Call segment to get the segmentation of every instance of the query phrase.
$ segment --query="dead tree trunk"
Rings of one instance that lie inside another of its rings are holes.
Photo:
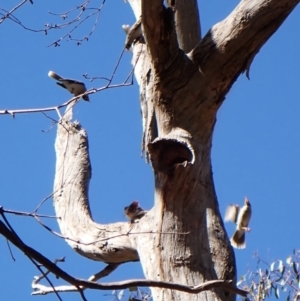
[[[148,278],[194,285],[198,282],[213,279],[236,279],[236,272],[234,254],[227,237],[219,209],[212,176],[211,159],[211,142],[217,111],[234,82],[241,73],[246,71],[248,76],[250,64],[261,47],[283,22],[299,1],[285,1],[243,0],[226,19],[215,25],[201,40],[197,1],[175,0],[172,8],[165,8],[160,0],[129,0],[136,17],[142,16],[142,22],[145,44],[136,44],[133,49],[133,64],[137,64],[136,73],[140,87],[140,96],[144,125],[144,147],[147,155],[150,159],[155,173],[155,205],[151,213],[146,216],[137,227],[141,231],[151,230],[162,234],[151,236],[136,236],[137,247],[145,275]],[[152,289],[154,300],[177,300],[230,299],[235,298],[220,290],[194,296],[179,292],[156,289]]]
[[[218,110],[235,80],[245,71],[249,77],[249,69],[252,61],[263,45],[279,27],[299,2],[299,0],[243,0],[225,20],[213,26],[201,40],[197,2],[192,0],[177,0],[172,3],[173,7],[165,8],[162,0],[128,0],[137,18],[142,17],[143,38],[133,46],[133,63],[137,80],[140,87],[140,96],[144,132],[143,145],[147,157],[151,162],[155,176],[154,208],[139,222],[131,226],[124,223],[109,225],[99,225],[91,220],[88,204],[88,184],[90,176],[90,165],[88,157],[87,137],[81,128],[68,122],[58,126],[57,153],[58,158],[55,186],[55,207],[60,220],[61,230],[70,245],[78,252],[93,259],[108,262],[124,262],[140,259],[146,278],[167,281],[190,285],[196,285],[211,279],[236,280],[235,258],[225,230],[219,209],[212,176],[211,157],[212,136]],[[233,300],[235,296],[225,291],[215,290],[195,295],[164,289],[152,288],[153,300]],[[142,232],[147,234],[139,235],[125,235],[131,228],[131,232]],[[72,138],[74,143],[65,142]]]

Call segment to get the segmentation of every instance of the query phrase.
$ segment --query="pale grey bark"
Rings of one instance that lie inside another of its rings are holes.
[[[218,88],[218,94],[226,94],[233,83],[240,74],[248,70],[255,56],[260,49],[280,26],[300,1],[298,0],[243,0],[239,4],[227,18],[213,26],[197,46],[191,52],[188,56],[195,64],[199,66],[204,74],[206,79],[214,79],[213,83],[219,83],[211,88]]]
[[[299,2],[299,0],[243,0],[226,19],[213,26],[201,41],[197,44],[194,34],[190,45],[185,46],[184,29],[186,25],[175,21],[174,10],[164,8],[162,0],[128,0],[137,19],[141,16],[145,42],[136,43],[133,49],[133,63],[140,90],[143,130],[143,148],[153,167],[155,177],[154,208],[136,224],[131,225],[123,223],[100,225],[92,221],[88,204],[88,184],[90,177],[90,166],[86,134],[79,125],[64,122],[58,126],[58,135],[56,146],[58,160],[57,164],[55,186],[55,208],[59,217],[63,218],[59,222],[63,235],[74,240],[66,240],[76,251],[87,257],[108,262],[123,262],[140,259],[146,278],[174,282],[189,285],[197,285],[211,279],[236,280],[235,258],[222,220],[214,187],[211,164],[211,141],[217,112],[230,88],[239,75],[250,67],[251,62],[262,46],[278,28]],[[232,300],[236,297],[221,289],[217,289],[193,295],[182,292],[165,289],[152,288],[154,300]],[[134,233],[138,232],[141,234],[108,238],[121,233],[125,234],[130,230]],[[197,22],[198,15],[195,13],[189,23]],[[195,48],[186,55],[186,50],[196,44]],[[182,36],[178,38],[178,34],[181,29]],[[91,243],[100,239],[106,239],[99,242]]]
[[[140,85],[140,98],[142,106],[145,138],[144,142],[146,153],[150,158],[155,174],[155,193],[154,208],[137,226],[140,231],[152,230],[163,234],[135,237],[143,269],[147,278],[184,283],[190,285],[212,279],[236,279],[236,272],[234,254],[227,237],[219,210],[213,183],[210,156],[212,135],[217,112],[231,86],[241,73],[249,68],[252,60],[261,47],[277,29],[299,1],[289,1],[243,0],[225,20],[213,26],[203,39],[198,41],[196,48],[186,55],[181,44],[182,37],[178,35],[180,23],[176,22],[173,10],[164,8],[161,0],[141,0],[142,17],[142,23],[146,45],[136,45],[133,52],[134,62],[139,58],[135,74]],[[208,292],[193,296],[184,293],[153,288],[152,292],[155,300],[192,300],[233,299],[233,296],[219,290]],[[197,22],[197,15],[191,15],[190,23]],[[175,6],[175,16],[180,3],[185,3],[177,0]],[[132,0],[130,4],[134,3],[133,11],[137,6],[138,0]]]
[[[91,177],[91,167],[88,150],[88,141],[86,132],[81,127],[79,123],[74,123],[70,122],[71,116],[65,115],[64,119],[58,125],[57,137],[55,147],[57,159],[54,189],[54,206],[57,216],[59,217],[58,222],[62,235],[66,238],[67,243],[78,253],[93,260],[111,263],[117,263],[131,261],[135,261],[139,259],[134,241],[129,239],[127,234],[130,230],[130,223],[119,223],[102,225],[97,223],[92,220],[89,204],[88,195],[89,182]],[[68,114],[71,113],[71,109],[67,108]]]

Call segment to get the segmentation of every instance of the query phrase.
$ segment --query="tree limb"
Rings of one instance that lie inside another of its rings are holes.
[[[224,96],[229,90],[231,86],[241,73],[249,70],[252,61],[259,50],[277,30],[300,1],[298,0],[283,0],[279,1],[275,0],[242,0],[227,18],[213,26],[197,46],[188,55],[199,67],[204,76],[205,84],[210,84],[212,90],[217,89],[218,93]],[[219,83],[218,87],[214,87],[214,83]]]
[[[147,287],[156,287],[177,290],[189,293],[196,294],[214,288],[223,288],[229,291],[233,292],[242,296],[246,296],[249,292],[234,287],[230,282],[222,280],[212,280],[196,286],[188,286],[180,284],[161,281],[157,281],[144,279],[137,279],[108,283],[96,283],[94,282],[76,278],[70,275],[61,269],[47,258],[34,249],[28,246],[14,235],[1,220],[0,223],[0,233],[18,248],[32,258],[37,261],[54,274],[77,287],[87,288],[101,290],[124,289],[134,286]]]
[[[174,15],[175,13],[175,24],[178,43],[180,48],[186,53],[190,52],[199,42],[201,38],[201,32],[199,12],[198,8],[198,4],[196,0],[174,0],[175,2]]]
[[[143,30],[148,50],[152,58],[152,62],[155,69],[159,70],[163,70],[175,60],[178,55],[179,51],[175,28],[174,17],[174,12],[170,9],[166,9],[163,4],[163,0],[155,0],[149,1],[145,0],[141,0],[142,14],[142,22]]]
[[[91,176],[91,163],[89,157],[88,137],[86,133],[79,123],[74,123],[70,122],[71,116],[65,115],[58,126],[57,136],[55,146],[57,159],[53,198],[57,219],[62,235],[67,238],[67,243],[78,253],[93,260],[109,263],[120,263],[139,260],[138,254],[134,245],[127,235],[133,226],[128,223],[122,222],[103,225],[93,221],[91,215],[88,196],[89,183]],[[71,115],[71,111],[67,107],[67,112]]]

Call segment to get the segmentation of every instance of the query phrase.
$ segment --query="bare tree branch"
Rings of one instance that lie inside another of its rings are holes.
[[[40,281],[44,278],[44,274],[40,276],[35,278],[32,283],[32,286],[35,291],[31,294],[34,295],[42,295],[55,292],[54,291],[52,287],[51,287],[39,284],[39,280]],[[112,263],[107,265],[104,269],[97,273],[91,276],[87,281],[91,281],[95,282],[100,279],[105,277],[112,273],[121,264],[114,264]],[[62,285],[60,286],[56,286],[55,289],[58,292],[73,292],[78,291],[76,287],[74,286],[66,285]],[[85,287],[81,287],[82,290],[86,289]],[[51,271],[47,271],[48,274]]]
[[[201,36],[200,20],[197,0],[175,0],[175,11],[174,9],[175,17],[175,22],[177,38],[179,46],[185,53],[189,52],[199,43]]]
[[[46,23],[43,29],[34,29],[24,25],[22,21],[17,18],[13,13],[18,9],[24,4],[29,1],[33,4],[32,0],[24,0],[9,11],[3,8],[0,8],[0,17],[2,14],[2,18],[0,20],[0,25],[7,19],[8,19],[20,26],[24,29],[35,33],[42,32],[47,35],[50,30],[54,30],[63,29],[74,25],[71,29],[58,39],[48,45],[48,47],[53,46],[57,47],[65,39],[72,41],[76,41],[77,45],[81,45],[83,41],[88,41],[90,36],[94,33],[95,29],[97,26],[101,11],[104,5],[106,0],[102,0],[102,3],[97,7],[89,7],[91,0],[86,0],[80,5],[78,5],[71,9],[65,12],[61,13],[55,13],[49,12],[49,14],[60,17],[64,20],[71,16],[72,13],[79,11],[76,16],[72,17],[70,21],[60,24],[52,24]],[[95,20],[91,29],[88,34],[81,38],[73,38],[72,35],[85,21],[89,19],[95,15]],[[88,15],[87,12],[91,12]]]
[[[93,289],[104,290],[121,289],[128,288],[132,286],[149,287],[156,287],[177,290],[193,294],[197,294],[203,291],[210,290],[213,288],[222,288],[245,297],[248,293],[248,292],[237,288],[227,281],[221,280],[212,280],[196,286],[187,286],[185,285],[160,281],[138,279],[109,283],[101,283],[101,284],[90,281],[75,278],[70,275],[58,267],[48,259],[34,249],[26,245],[26,244],[16,237],[14,233],[6,227],[4,223],[0,220],[0,233],[26,254],[26,255],[42,264],[46,268],[54,274],[77,287],[81,287]]]
[[[62,301],[62,300],[59,295],[58,292],[56,292],[54,287],[51,281],[41,268],[35,261],[27,252],[27,247],[22,241],[10,225],[4,214],[3,215],[2,207],[0,207],[0,213],[4,220],[8,226],[8,228],[1,220],[0,223],[0,227],[3,226],[3,229],[4,227],[6,233],[9,233],[9,235],[12,239],[13,237],[14,243],[10,238],[6,237],[6,238],[14,244],[14,245],[18,244],[18,248],[24,252],[24,253],[29,259],[44,276],[53,290],[59,300]],[[1,229],[0,231],[1,233]]]
[[[7,11],[5,15],[1,14],[4,16],[0,19],[0,25],[8,18],[10,18],[10,14],[11,16],[13,12],[14,12],[27,2],[29,0],[24,0],[18,4],[8,12]],[[0,8],[0,12],[2,9],[2,11],[6,11],[4,9]]]
[[[59,14],[51,13],[51,14],[55,15],[59,15],[64,19],[66,19],[69,13],[79,9],[80,11],[77,17],[74,18],[70,21],[64,24],[46,25],[48,31],[49,30],[54,28],[56,29],[65,28],[63,27],[69,26],[74,23],[76,23],[76,25],[60,38],[48,45],[48,47],[54,45],[55,47],[60,46],[60,42],[64,39],[68,38],[68,40],[75,41],[77,42],[77,45],[81,45],[83,41],[88,41],[89,38],[93,33],[97,26],[100,15],[100,13],[104,5],[106,0],[103,0],[101,5],[99,7],[95,8],[87,8],[88,3],[89,5],[90,0],[87,0],[81,5],[64,13]],[[76,39],[72,38],[71,34],[83,23],[94,15],[96,15],[94,24],[89,34],[80,39]],[[82,18],[82,16],[87,10],[91,10],[92,12]]]
[[[155,0],[149,1],[145,0],[141,0],[142,12],[142,24],[145,38],[148,49],[152,58],[153,58],[152,62],[155,69],[164,71],[177,57],[179,53],[179,49],[176,35],[174,19],[174,12],[170,9],[166,9],[163,4],[163,0]]]
[[[184,233],[176,232],[155,232],[151,231],[143,232],[133,232],[131,228],[127,233],[122,233],[114,235],[109,236],[105,238],[98,239],[90,242],[81,242],[77,240],[64,236],[50,228],[41,221],[39,217],[59,219],[59,217],[42,214],[38,214],[34,211],[33,213],[29,212],[25,212],[7,209],[4,209],[2,206],[1,210],[5,213],[16,215],[29,217],[33,217],[38,223],[48,231],[55,235],[56,236],[65,240],[68,240],[87,246],[94,244],[98,242],[102,242],[119,237],[125,236],[140,235],[151,234],[151,235],[155,234],[160,235],[171,235],[175,234],[180,235],[187,235],[190,233],[186,232]]]
[[[40,214],[28,212],[18,211],[7,209],[2,208],[2,210],[3,212],[12,214],[17,215],[24,216],[37,217],[35,216],[39,217],[48,218],[56,219],[59,217],[44,214]]]
[[[43,112],[52,111],[60,112],[58,110],[62,108],[66,107],[72,103],[73,102],[77,103],[82,96],[92,94],[108,89],[134,85],[132,81],[128,83],[127,84],[128,77],[127,77],[125,82],[121,84],[112,84],[108,83],[106,86],[99,88],[94,88],[90,89],[83,94],[76,96],[72,98],[66,102],[60,105],[49,107],[40,108],[22,109],[8,109],[0,110],[0,115],[5,115],[10,114],[13,118],[17,114],[39,113]],[[129,73],[132,74],[132,71]]]
[[[298,0],[284,0],[280,1],[274,0],[267,1],[263,0],[242,0],[227,18],[212,27],[206,35],[190,54],[188,55],[199,67],[204,76],[203,80],[205,85],[209,84],[212,90],[216,89],[220,95],[224,96],[237,78],[242,72],[246,71],[249,78],[249,69],[252,61],[259,50],[276,31],[287,17],[290,14],[300,1]],[[223,84],[218,87],[214,87],[213,82]]]

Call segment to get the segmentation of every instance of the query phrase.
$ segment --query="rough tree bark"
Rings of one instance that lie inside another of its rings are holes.
[[[279,27],[299,2],[299,0],[243,0],[226,19],[213,26],[201,40],[198,8],[196,0],[175,0],[175,8],[166,8],[161,0],[128,0],[137,18],[142,17],[144,40],[133,46],[133,63],[136,67],[135,73],[140,89],[143,129],[143,148],[153,167],[155,178],[154,206],[150,212],[136,224],[120,223],[105,225],[99,225],[92,220],[88,203],[88,185],[91,175],[87,137],[80,125],[71,123],[68,115],[58,127],[58,134],[56,144],[57,160],[54,203],[62,233],[72,248],[81,254],[95,260],[117,263],[140,260],[145,274],[146,278],[194,285],[213,279],[236,280],[235,258],[225,230],[219,209],[213,181],[211,163],[211,147],[213,130],[216,120],[216,114],[232,85],[241,73],[248,72],[252,61],[263,45]],[[153,300],[233,300],[235,296],[221,290],[215,290],[194,295],[164,289],[152,288]],[[145,234],[135,235],[138,231]]]

